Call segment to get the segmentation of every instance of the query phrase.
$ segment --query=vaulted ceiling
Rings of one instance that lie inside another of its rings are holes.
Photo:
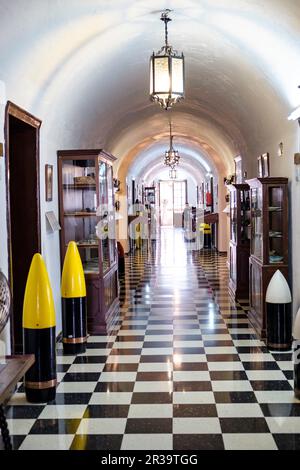
[[[178,141],[190,164],[195,155],[205,157],[208,165],[224,173],[232,168],[232,158],[241,152],[250,164],[262,144],[270,139],[275,129],[286,128],[288,113],[300,103],[299,82],[300,78],[300,4],[299,0],[137,0],[12,0],[0,0],[0,25],[1,37],[0,60],[0,79],[6,83],[7,97],[43,119],[44,135],[58,147],[104,147],[118,157],[118,168],[129,171],[137,157],[137,170],[149,164],[149,155],[160,151],[167,140],[168,130],[166,113],[148,99],[148,79],[149,55],[163,45],[163,28],[159,19],[161,9],[168,8],[173,10],[169,33],[170,42],[178,50],[184,52],[186,59],[186,100],[175,107],[172,116]]]

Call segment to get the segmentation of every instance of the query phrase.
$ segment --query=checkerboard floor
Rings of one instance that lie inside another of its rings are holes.
[[[89,336],[87,353],[75,357],[63,355],[62,346],[58,345],[57,358],[59,383],[55,402],[43,405],[32,405],[27,403],[21,386],[12,398],[7,409],[7,417],[14,448],[19,449],[177,450],[228,449],[300,449],[300,403],[294,398],[293,391],[291,353],[271,353],[257,337],[247,319],[248,301],[233,302],[228,294],[228,273],[225,257],[208,250],[199,252],[188,251],[181,230],[164,229],[159,240],[146,250],[138,251],[126,258],[126,274],[120,281],[120,318],[108,336]]]

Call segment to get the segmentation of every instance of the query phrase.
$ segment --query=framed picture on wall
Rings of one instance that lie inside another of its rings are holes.
[[[242,157],[240,156],[238,156],[234,158],[235,166],[235,182],[238,184],[242,184],[243,182],[242,164]]]
[[[266,153],[261,156],[263,161],[263,177],[269,177],[270,175],[270,168],[269,157],[269,153]]]
[[[264,171],[263,170],[263,160],[262,155],[260,155],[257,160],[257,174],[258,178],[263,178]]]
[[[47,202],[52,201],[53,199],[53,165],[46,164],[45,167],[45,198]]]

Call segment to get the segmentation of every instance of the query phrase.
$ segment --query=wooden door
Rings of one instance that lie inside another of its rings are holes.
[[[11,324],[12,342],[12,349],[15,354],[23,351],[22,316],[24,293],[29,269],[33,255],[41,250],[40,217],[39,155],[39,129],[42,122],[15,105],[9,102],[6,108],[6,121],[5,125],[6,143],[6,174],[8,210],[7,215],[9,264],[10,268],[9,279],[12,292],[12,320]]]

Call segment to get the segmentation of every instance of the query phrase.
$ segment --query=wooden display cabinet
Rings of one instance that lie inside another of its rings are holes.
[[[114,323],[118,305],[118,289],[115,229],[113,176],[112,165],[115,160],[113,156],[103,150],[66,150],[58,152],[58,173],[60,216],[61,232],[60,236],[61,248],[61,262],[63,262],[69,241],[75,241],[80,253],[86,280],[87,294],[87,320],[88,332],[92,334],[107,333]]]
[[[249,298],[249,267],[250,245],[250,189],[248,184],[234,184],[227,186],[230,193],[230,243],[229,264],[230,268],[229,291],[235,300]]]
[[[288,281],[288,178],[278,177],[268,177],[266,178],[258,178],[246,181],[250,187],[251,211],[251,232],[250,257],[249,276],[250,302],[249,319],[262,339],[266,337],[266,307],[265,298],[268,285],[274,273],[279,269]]]

